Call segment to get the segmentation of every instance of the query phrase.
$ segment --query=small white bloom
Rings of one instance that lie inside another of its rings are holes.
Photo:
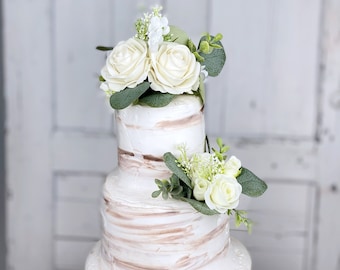
[[[200,201],[204,201],[204,197],[205,193],[207,190],[210,184],[211,183],[207,180],[202,178],[195,180],[193,191],[193,194],[196,200]]]
[[[203,77],[203,82],[206,83],[207,81],[208,76],[208,72],[205,68],[205,65],[202,65],[201,68],[201,74]]]
[[[168,21],[166,17],[159,17],[155,16],[151,18],[150,23],[148,29],[148,39],[149,37],[148,44],[151,52],[155,52],[158,50],[158,46],[162,43],[164,39],[163,36],[168,34],[170,32],[170,28],[168,25]]]
[[[237,177],[239,175],[241,167],[241,161],[237,158],[235,156],[231,156],[225,164],[225,174],[229,176]]]
[[[239,202],[239,198],[242,191],[242,186],[237,182],[236,178],[224,175],[225,174],[217,174],[214,178],[212,182],[209,186],[206,192],[204,197],[206,203],[209,208],[217,211],[220,213],[226,213],[230,209],[234,209],[238,206]]]

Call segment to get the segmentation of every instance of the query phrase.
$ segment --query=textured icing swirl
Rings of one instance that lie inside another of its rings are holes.
[[[166,152],[178,153],[177,147],[182,144],[186,146],[188,153],[201,152],[204,150],[205,136],[205,126],[203,110],[203,106],[200,99],[196,96],[180,95],[173,100],[169,105],[159,108],[154,108],[140,105],[132,106],[116,112],[117,133],[119,148],[123,151],[132,153],[136,156],[142,155],[146,155],[159,158]]]
[[[149,181],[149,177],[134,176],[119,170],[108,177],[104,189],[104,203],[102,211],[104,230],[101,247],[102,258],[107,262],[127,269],[199,269],[216,258],[228,248],[229,240],[229,228],[228,217],[224,215],[205,216],[195,211],[186,203],[171,200],[155,199],[151,198],[148,185],[143,185]],[[127,190],[125,182],[129,182]]]

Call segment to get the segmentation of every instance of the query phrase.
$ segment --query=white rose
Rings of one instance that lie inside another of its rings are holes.
[[[147,43],[139,39],[131,38],[126,41],[119,42],[107,57],[106,64],[101,71],[101,75],[105,80],[100,87],[105,91],[112,90],[110,91],[118,92],[126,88],[126,87],[133,88],[144,81],[147,77],[150,67],[150,61],[147,55]]]
[[[237,158],[235,156],[231,156],[225,164],[225,174],[229,176],[237,177],[239,175],[241,167],[241,161]]]
[[[163,93],[179,94],[186,93],[192,93],[192,90],[197,90],[199,85],[200,64],[197,62],[195,57],[186,46],[172,42],[162,42],[157,53],[151,53],[151,67],[148,78],[151,83],[151,88],[156,91],[159,91]]]
[[[208,188],[210,183],[208,180],[204,179],[201,178],[201,179],[196,180],[195,184],[194,182],[193,194],[196,200],[200,201],[204,201],[204,195]]]
[[[208,207],[221,213],[226,213],[228,209],[233,209],[237,207],[239,203],[239,197],[242,191],[242,187],[237,181],[234,177],[227,176],[223,174],[218,174],[214,177],[213,181],[208,188],[205,194],[205,201]]]

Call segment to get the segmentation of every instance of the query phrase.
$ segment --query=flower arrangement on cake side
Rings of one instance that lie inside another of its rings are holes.
[[[235,156],[228,157],[226,153],[230,148],[223,143],[221,137],[216,140],[219,149],[210,148],[208,142],[208,151],[203,153],[196,153],[191,156],[187,155],[184,145],[178,147],[181,153],[179,157],[175,157],[172,153],[168,152],[163,155],[164,161],[168,168],[173,172],[169,179],[156,179],[155,181],[159,189],[152,193],[153,198],[161,195],[165,199],[171,198],[188,202],[193,208],[202,213],[207,215],[222,214],[235,215],[235,222],[236,226],[243,224],[251,231],[252,222],[246,216],[246,212],[237,209],[241,193],[251,197],[256,197],[260,196],[266,191],[267,187],[266,183],[249,170],[241,165],[241,161]]]
[[[106,63],[102,69],[99,78],[101,82],[100,88],[106,92],[110,99],[110,104],[113,109],[120,110],[132,105],[138,104],[154,107],[162,107],[167,105],[178,95],[194,95],[199,96],[204,104],[205,98],[204,80],[209,76],[216,77],[223,68],[226,59],[226,55],[221,41],[223,36],[219,34],[213,36],[207,33],[202,36],[197,47],[182,29],[167,24],[169,20],[161,14],[162,7],[154,7],[151,13],[147,13],[135,23],[137,34],[128,40],[119,42],[115,47],[97,46],[99,50],[108,51]],[[170,152],[164,154],[163,158],[165,163],[172,173],[170,179],[154,179],[159,189],[152,193],[152,197],[157,197],[161,195],[165,199],[171,198],[187,202],[196,210],[206,215],[221,214],[235,215],[236,225],[245,224],[247,228],[251,230],[251,222],[246,216],[245,211],[237,210],[241,193],[254,197],[262,195],[267,188],[266,183],[250,171],[241,165],[241,161],[234,156],[228,158],[226,154],[228,147],[224,145],[221,139],[217,139],[218,150],[210,147],[207,139],[207,152],[187,156],[185,146],[180,146],[180,156],[176,157]]]

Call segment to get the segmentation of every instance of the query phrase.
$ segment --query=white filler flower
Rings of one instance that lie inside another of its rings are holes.
[[[150,23],[148,29],[148,44],[151,52],[155,52],[157,51],[159,46],[163,41],[164,40],[163,36],[167,35],[170,31],[170,27],[168,25],[168,21],[166,17],[159,17],[155,16],[151,18]]]

